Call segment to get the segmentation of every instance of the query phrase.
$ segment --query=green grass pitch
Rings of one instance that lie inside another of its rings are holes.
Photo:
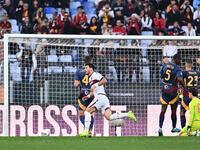
[[[200,148],[200,137],[94,137],[90,138],[72,137],[0,137],[0,150],[199,150]]]

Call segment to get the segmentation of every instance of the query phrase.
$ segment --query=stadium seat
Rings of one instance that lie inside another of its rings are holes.
[[[86,15],[91,14],[96,14],[96,8],[94,8],[88,9],[84,8],[84,11]]]
[[[77,45],[81,45],[82,44],[82,40],[80,39],[75,39],[75,44]]]
[[[165,11],[164,12],[163,10],[161,14],[164,19],[165,19],[165,14],[166,16]]]
[[[114,48],[118,48],[119,47],[119,43],[114,43]]]
[[[74,14],[74,17],[77,13],[77,10],[72,10],[71,12],[71,16],[73,16]]]
[[[73,0],[76,2],[80,2],[82,5],[86,2],[88,1],[86,0]]]
[[[65,10],[67,13],[71,13],[70,12],[69,8],[65,8]]]
[[[51,74],[51,73],[55,74],[53,73],[57,74],[62,73],[62,68],[63,67],[59,66],[58,62],[58,58],[57,55],[48,55],[48,73]]]
[[[59,14],[61,14],[61,9],[63,8],[57,8],[58,15]]]
[[[89,9],[90,11],[91,8],[95,8],[96,10],[95,5],[95,3],[93,2],[84,2],[84,9]]]
[[[46,14],[46,16],[48,19],[49,20],[53,18],[53,14]]]
[[[72,62],[72,56],[70,55],[61,55],[60,58],[60,62]]]
[[[50,55],[56,55],[56,49],[51,49],[50,51]]]
[[[47,14],[55,14],[53,13],[57,10],[53,7],[45,7],[44,9],[44,13]]]
[[[149,46],[152,42],[152,40],[141,40],[141,45],[144,46]],[[145,36],[152,36],[153,34],[153,32],[151,31],[142,31],[142,35]]]
[[[9,62],[12,63],[17,62],[17,58],[15,54],[14,56],[12,53],[12,55],[8,55]]]
[[[95,2],[95,0],[88,0],[88,2]]]
[[[187,26],[182,26],[181,29],[183,30],[187,30]]]
[[[70,2],[70,11],[73,10],[77,9],[77,7],[81,6],[81,3],[79,2]]]
[[[61,14],[61,9],[63,8],[57,8],[58,15],[59,14]],[[65,11],[68,13],[70,13],[69,8],[65,8]]]
[[[75,68],[77,67],[69,66],[65,66],[64,68],[64,72],[67,72],[73,75],[75,74],[77,69]]]
[[[142,35],[147,36],[152,36],[153,34],[153,32],[151,31],[142,31]]]
[[[127,46],[131,46],[131,44],[132,40],[127,40]]]
[[[58,58],[57,55],[48,55],[48,62],[58,62]]]
[[[49,74],[53,73],[58,74],[62,73],[62,67],[56,66],[48,66],[48,74]]]
[[[111,82],[114,80],[115,83],[117,83],[117,73],[115,68],[112,64],[112,66],[108,66],[109,75],[108,73],[107,75],[107,77],[110,83]]]
[[[93,41],[94,40],[89,39],[85,39],[84,42],[85,45],[91,45]]]
[[[11,26],[16,25],[17,25],[17,20],[15,19],[8,19],[8,21],[13,25]]]
[[[13,81],[17,82],[22,81],[21,74],[21,68],[19,67],[20,63],[18,62],[14,62],[16,63],[10,63],[10,74]]]
[[[16,34],[20,33],[19,28],[17,25],[13,25],[15,26],[12,26],[11,33]]]

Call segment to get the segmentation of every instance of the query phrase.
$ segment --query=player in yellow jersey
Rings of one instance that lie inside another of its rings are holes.
[[[189,105],[189,121],[188,125],[184,127],[181,131],[179,135],[182,136],[189,136],[194,134],[192,133],[199,131],[200,129],[200,99],[196,97],[198,96],[198,89],[194,87],[190,87],[188,91],[189,91],[189,98],[192,99]]]

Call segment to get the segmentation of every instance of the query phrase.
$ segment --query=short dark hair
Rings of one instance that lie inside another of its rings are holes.
[[[181,60],[181,58],[180,54],[176,54],[173,56],[173,60]]]
[[[88,64],[85,64],[85,66],[88,66],[94,70],[95,68],[94,64],[90,63],[86,63]]]
[[[90,56],[86,56],[85,59],[85,64],[92,63],[90,62],[94,59]]]
[[[193,61],[191,59],[187,59],[189,60],[186,60],[186,63],[191,66],[193,65]]]
[[[78,6],[77,9],[83,9],[83,6],[81,5],[82,6]]]
[[[192,93],[192,95],[197,97],[198,95],[198,89],[194,87],[192,87],[187,90],[191,93]]]

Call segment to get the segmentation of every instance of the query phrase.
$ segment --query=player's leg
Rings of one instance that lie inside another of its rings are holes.
[[[85,119],[84,111],[82,110],[78,110],[78,112],[79,118],[82,124],[84,125]]]
[[[79,107],[78,110],[79,108],[78,115],[79,113],[79,118],[82,124],[85,125],[85,116],[84,112],[89,104],[90,104],[91,101],[88,101],[86,102],[81,99],[79,99],[78,102]],[[91,115],[91,123],[89,129],[90,133],[89,131],[90,135],[92,135],[92,130],[94,122],[94,118],[92,113]]]
[[[176,114],[178,103],[177,102],[173,104],[171,104],[171,116],[172,124],[172,128],[171,132],[173,133],[177,132],[175,133],[182,131],[178,128],[176,128],[177,120],[177,115]]]
[[[115,113],[113,115],[111,111],[109,107],[108,109],[106,109],[104,113],[104,117],[108,120],[113,121],[111,120],[121,119],[127,117],[132,119],[136,122],[137,121],[135,116],[132,112],[132,111],[127,112],[129,113]]]
[[[114,113],[113,115],[110,109],[110,105],[109,100],[106,96],[100,96],[101,101],[97,104],[100,106],[100,107],[102,111],[102,114],[104,114],[104,117],[108,120],[113,120],[120,119],[126,117],[128,117],[134,120],[135,122],[136,120],[136,118],[132,112],[130,111],[127,113]]]
[[[162,104],[161,108],[161,112],[159,118],[159,131],[158,129],[159,136],[163,136],[162,128],[165,116],[165,111],[166,113],[167,107],[169,105],[165,104]]]
[[[89,131],[89,130],[91,124],[92,119],[91,115],[94,114],[92,113],[96,111],[96,107],[90,107],[86,109],[84,113],[85,115],[85,131]]]
[[[188,136],[187,133],[187,126],[185,126],[181,131],[179,134],[179,136]]]
[[[186,110],[181,106],[180,116],[181,124],[181,128],[184,128],[186,124],[186,117],[185,116]]]
[[[159,132],[158,130],[159,136],[162,136],[163,132],[162,134],[162,128],[165,116],[165,113],[167,109],[168,103],[170,99],[169,98],[169,94],[163,93],[162,93],[160,97],[160,100],[162,104],[161,107],[161,112],[159,118]]]
[[[88,137],[89,135],[89,130],[91,123],[91,119],[92,121],[91,117],[92,119],[91,114],[97,110],[96,107],[89,107],[84,111],[85,119],[85,124],[84,122],[85,126],[84,131],[83,132],[79,134],[79,136]]]
[[[185,114],[188,109],[189,109],[189,104],[191,100],[191,99],[188,98],[190,97],[183,97],[182,101],[181,102],[181,109],[180,113],[181,123],[181,127],[184,128],[186,124],[186,119]]]

